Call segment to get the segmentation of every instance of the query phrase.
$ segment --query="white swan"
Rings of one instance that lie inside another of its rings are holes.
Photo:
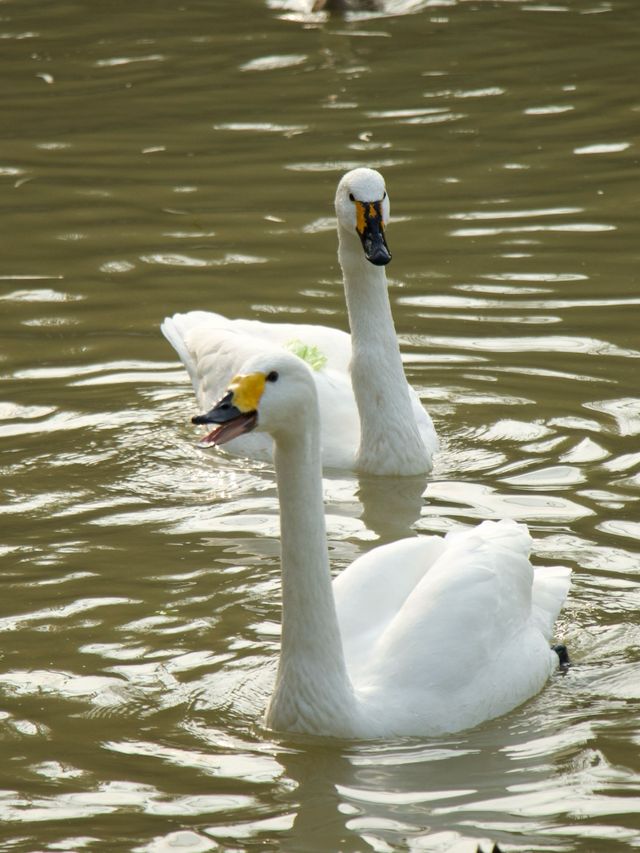
[[[360,20],[371,17],[403,15],[416,13],[423,10],[433,0],[267,0],[268,7],[278,11],[289,12],[300,15],[307,16],[312,20],[317,19],[319,12],[325,14],[336,12],[354,15]]]
[[[166,318],[161,328],[188,370],[200,407],[205,408],[215,402],[248,357],[263,352],[293,351],[316,368],[313,372],[320,404],[322,465],[381,475],[411,475],[429,472],[438,443],[433,424],[405,377],[389,301],[384,266],[391,258],[383,231],[389,216],[389,201],[382,176],[374,170],[361,168],[346,173],[338,185],[335,202],[338,224],[339,258],[343,271],[351,334],[319,325],[271,323],[247,320],[230,320],[218,314],[197,311]],[[271,441],[265,433],[238,436],[227,449],[237,454],[265,460],[271,458]],[[395,432],[388,429],[390,419],[398,423]]]
[[[510,520],[484,522],[477,527],[446,535],[405,539],[376,548],[359,558],[331,584],[323,509],[317,395],[309,367],[288,354],[272,354],[251,358],[218,405],[194,422],[217,424],[204,443],[221,444],[244,431],[264,430],[272,435],[281,517],[282,619],[281,653],[275,688],[265,718],[271,729],[330,736],[365,738],[395,735],[432,735],[460,730],[509,711],[540,690],[558,663],[560,656],[547,645],[555,620],[568,591],[570,571],[563,567],[533,569],[527,557],[531,542],[526,526]],[[392,432],[399,426],[395,418],[386,427]]]

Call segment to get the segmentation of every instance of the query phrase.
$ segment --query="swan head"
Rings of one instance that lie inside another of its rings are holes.
[[[191,418],[194,424],[215,424],[213,430],[201,440],[200,447],[220,446],[237,437],[253,430],[265,431],[275,437],[282,433],[302,431],[301,419],[313,415],[318,419],[315,384],[309,367],[296,356],[284,353],[271,353],[253,357],[243,365],[242,371],[232,379],[225,393],[208,413]]]
[[[385,234],[385,227],[389,219],[390,209],[389,197],[386,191],[384,179],[380,173],[370,168],[357,168],[346,173],[339,182],[336,193],[335,206],[339,227],[349,234],[357,235],[360,239],[366,260],[377,266],[386,265],[392,257],[387,244]]]

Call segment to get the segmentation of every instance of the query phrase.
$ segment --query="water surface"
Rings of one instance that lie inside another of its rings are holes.
[[[497,840],[505,850],[611,853],[640,847],[638,588],[640,454],[637,172],[639,10],[632,0],[407,3],[411,14],[309,15],[292,2],[49,4],[10,0],[0,5],[4,118],[0,149],[3,247],[0,263],[0,435],[2,439],[0,733],[2,748],[0,815],[3,850],[134,850],[471,851]],[[336,572],[378,542],[506,516],[527,522],[535,538],[534,562],[570,564],[575,579],[557,631],[569,646],[575,666],[522,708],[476,729],[446,738],[349,743],[272,736],[260,724],[278,653],[279,591],[277,500],[272,469],[195,448],[192,389],[158,327],[165,314],[204,306],[234,316],[347,325],[331,210],[335,185],[343,170],[363,163],[384,171],[392,201],[390,293],[407,370],[444,440],[430,480],[363,480],[338,472],[325,478],[331,559]]]

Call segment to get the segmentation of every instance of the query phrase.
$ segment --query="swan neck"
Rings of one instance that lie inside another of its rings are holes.
[[[364,346],[369,347],[375,343],[383,346],[388,351],[395,351],[400,356],[388,293],[388,285],[385,267],[372,265],[365,257],[358,240],[340,234],[339,249],[339,258],[343,273],[345,294],[352,338],[352,345],[355,350]]]
[[[346,667],[332,589],[325,528],[319,436],[319,414],[316,410],[294,435],[276,437],[274,456],[281,516],[282,620],[281,652],[275,689],[267,714],[267,724],[275,729],[330,734],[341,733],[345,720],[352,717],[355,700]]]
[[[352,354],[350,369],[353,389],[361,424],[361,439],[356,461],[357,469],[363,473],[408,475],[423,473],[431,469],[431,459],[419,431],[404,370],[390,304],[385,268],[374,266],[366,260],[358,238],[339,227],[339,259],[343,270],[345,294],[351,332]]]

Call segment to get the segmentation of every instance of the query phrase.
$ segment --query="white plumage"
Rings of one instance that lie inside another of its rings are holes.
[[[568,591],[570,572],[564,566],[534,570],[528,559],[531,541],[526,527],[511,520],[491,521],[446,535],[410,538],[375,548],[346,568],[332,584],[329,569],[322,498],[317,391],[309,368],[297,358],[276,353],[250,358],[229,394],[201,420],[218,425],[205,441],[222,444],[228,424],[247,424],[247,430],[255,427],[272,435],[281,515],[282,577],[282,648],[275,688],[265,719],[272,729],[342,737],[364,738],[397,735],[432,735],[464,729],[511,710],[539,691],[558,664],[558,655],[548,646],[553,625]],[[386,426],[393,432],[397,425],[393,420]]]
[[[261,353],[294,351],[298,355],[305,347],[320,368],[312,371],[320,406],[322,462],[325,467],[350,469],[373,474],[408,475],[429,472],[438,443],[431,418],[406,380],[390,308],[384,266],[390,258],[384,236],[384,226],[389,216],[389,201],[382,176],[372,169],[356,169],[346,174],[339,183],[335,201],[338,224],[339,250],[352,335],[321,325],[273,323],[239,319],[231,320],[213,312],[195,311],[166,318],[161,328],[187,369],[200,406],[206,408],[216,400],[247,358]],[[235,454],[263,460],[271,459],[272,442],[267,435],[251,434],[230,441],[228,449]],[[402,427],[391,435],[386,426],[389,418],[399,416]]]

